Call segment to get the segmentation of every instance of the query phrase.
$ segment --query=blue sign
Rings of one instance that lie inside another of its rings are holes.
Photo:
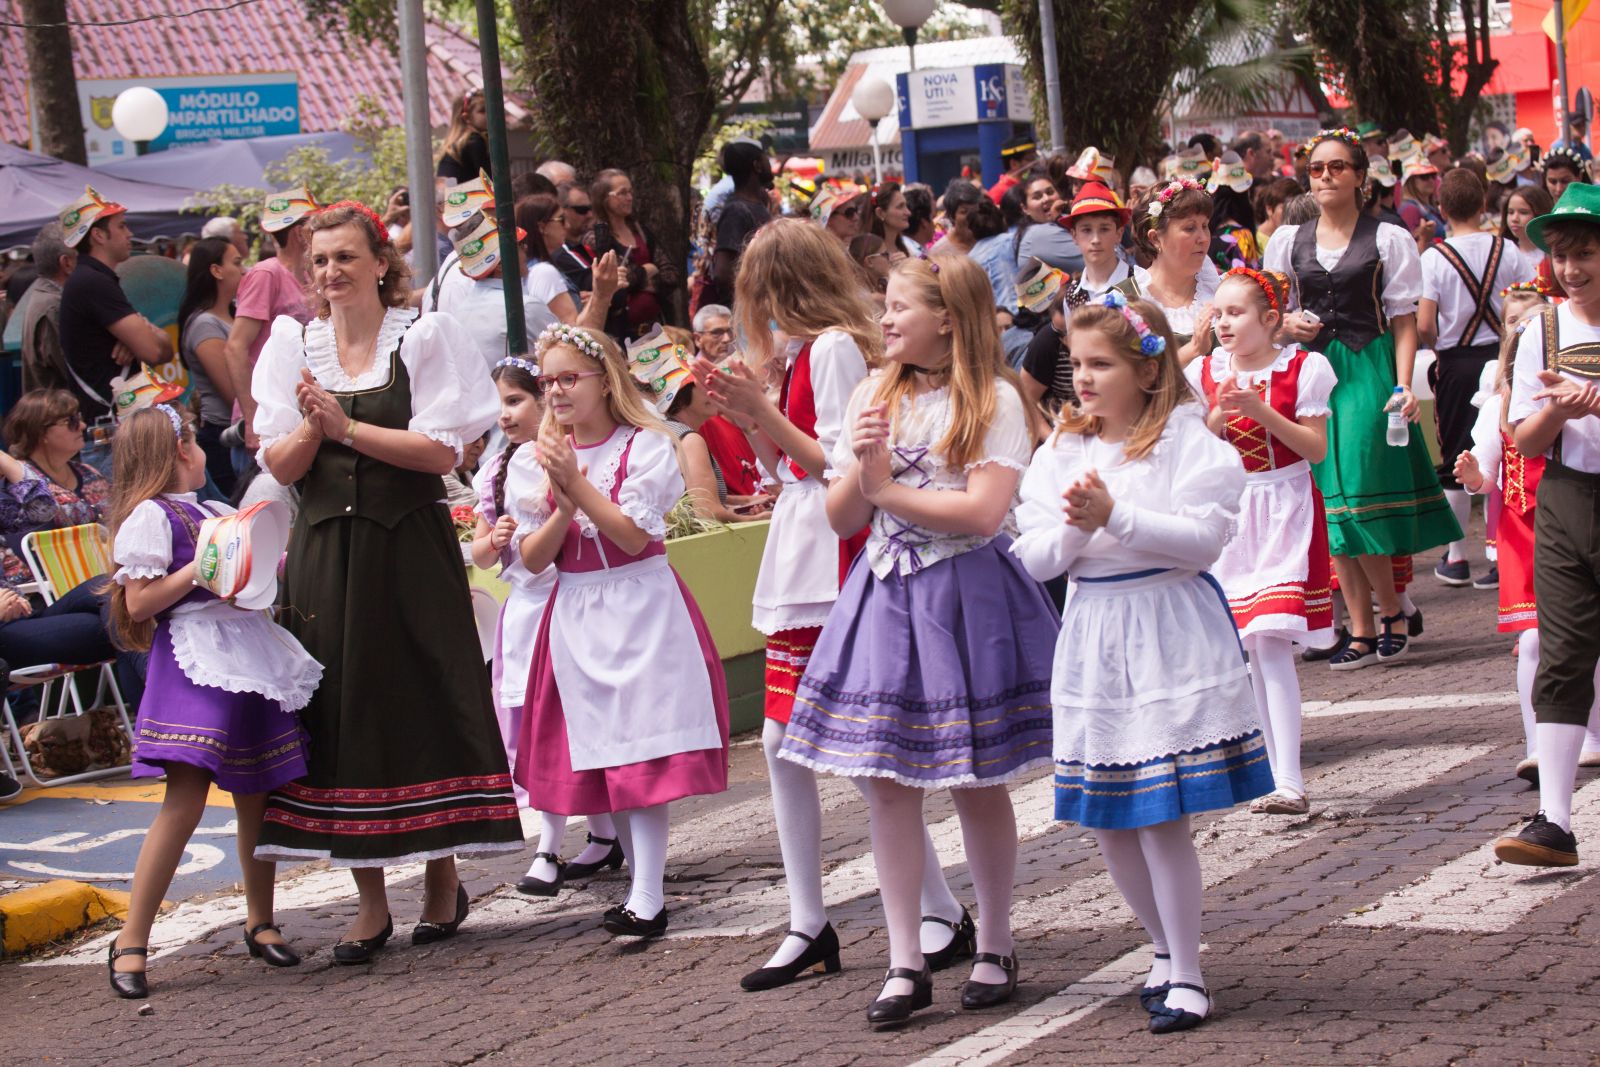
[[[230,87],[223,82],[214,87],[179,88],[155,86],[169,107],[168,125],[162,136],[151,142],[152,150],[181,144],[221,139],[237,139],[297,133],[301,131],[297,82],[289,81]]]

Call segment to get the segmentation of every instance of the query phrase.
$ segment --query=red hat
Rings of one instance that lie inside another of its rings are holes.
[[[1084,183],[1072,200],[1070,210],[1058,221],[1070,228],[1074,219],[1094,214],[1111,213],[1116,215],[1121,226],[1127,226],[1131,219],[1131,212],[1116,193],[1101,182],[1091,181]]]

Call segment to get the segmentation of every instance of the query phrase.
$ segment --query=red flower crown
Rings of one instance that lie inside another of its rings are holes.
[[[340,209],[349,209],[363,216],[370,221],[377,233],[380,243],[389,243],[390,237],[387,228],[377,213],[365,204],[354,200],[342,200],[328,205],[320,210],[318,214],[334,211]]]
[[[1270,310],[1275,311],[1281,311],[1275,287],[1271,279],[1261,271],[1248,267],[1235,267],[1226,272],[1223,276],[1224,280],[1234,277],[1241,277],[1253,282],[1261,289],[1268,299]]]

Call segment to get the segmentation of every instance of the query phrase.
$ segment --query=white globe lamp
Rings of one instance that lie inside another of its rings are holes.
[[[871,141],[874,163],[874,183],[881,183],[882,179],[878,131],[878,123],[895,109],[896,95],[893,87],[878,77],[867,77],[860,80],[851,95],[851,101],[858,114],[871,125]]]
[[[148,150],[148,143],[160,137],[167,127],[169,119],[169,110],[164,98],[153,89],[143,86],[135,86],[123,91],[116,99],[112,108],[112,120],[114,128],[125,139],[134,143],[137,154],[142,155]]]
[[[909,50],[909,68],[916,71],[915,53],[914,49],[919,28],[930,19],[938,6],[938,0],[880,0],[881,5],[891,22],[900,27]]]

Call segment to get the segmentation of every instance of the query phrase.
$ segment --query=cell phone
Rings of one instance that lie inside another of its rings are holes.
[[[396,189],[392,197],[396,198],[396,202],[398,206],[409,206],[409,188],[402,186]]]
[[[1320,323],[1321,321],[1319,316],[1311,310],[1305,309],[1301,309],[1301,315],[1307,320],[1313,323]]]

